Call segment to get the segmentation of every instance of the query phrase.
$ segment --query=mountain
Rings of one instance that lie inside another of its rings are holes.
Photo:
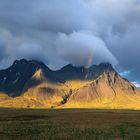
[[[82,108],[86,107],[91,108],[116,108],[123,109],[121,108],[130,109],[140,109],[140,91],[131,83],[127,80],[121,77],[114,69],[111,64],[107,63],[102,63],[98,65],[94,65],[88,68],[81,67],[77,67],[70,64],[65,66],[59,70],[53,71],[46,66],[46,65],[41,62],[34,60],[30,60],[22,59],[20,60],[16,60],[9,68],[0,71],[0,107],[35,108],[50,108],[54,107],[59,108]]]
[[[81,105],[81,104],[85,107],[105,108],[121,108],[119,109],[125,108],[123,109],[134,108],[132,109],[140,108],[140,91],[132,84],[127,80],[123,78],[114,71],[104,71],[97,79],[76,90],[70,97],[66,105],[68,107],[80,107]]]
[[[105,63],[98,65],[100,66],[95,66],[95,65],[88,69],[87,69],[83,67],[75,67],[71,65],[70,64],[57,71],[53,71],[51,70],[41,62],[33,60],[26,61],[28,60],[24,59],[20,59],[22,60],[18,60],[14,61],[13,65],[7,69],[3,70],[0,71],[0,91],[3,92],[7,93],[10,96],[14,97],[19,96],[24,92],[25,88],[34,86],[38,84],[44,79],[44,81],[64,83],[69,80],[77,80],[75,79],[81,80],[94,79],[98,77],[104,70],[109,68],[112,69],[113,69],[110,64],[105,64]]]
[[[43,64],[43,63],[35,61],[34,60],[28,61],[24,59],[22,59],[18,61],[18,60],[15,61],[12,66],[7,69],[3,70],[0,71],[0,91],[3,92],[7,93],[9,96],[13,96],[13,97],[21,95],[23,89],[25,84],[26,84],[26,83],[33,75],[36,71],[36,70],[40,68],[41,69],[45,70],[46,72],[50,70]]]

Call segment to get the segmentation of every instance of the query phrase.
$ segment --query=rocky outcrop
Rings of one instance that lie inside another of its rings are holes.
[[[74,107],[72,106],[78,107],[82,107],[82,108],[86,107],[107,108],[127,108],[125,109],[132,108],[140,108],[140,91],[132,84],[127,80],[123,78],[114,71],[106,71],[96,79],[92,81],[84,86],[76,90],[70,97],[68,101],[66,106],[69,107]]]
[[[22,59],[14,62],[12,66],[5,70],[0,70],[0,107],[5,107],[42,108],[55,108],[53,107],[60,108],[62,107],[67,108],[116,108],[123,109],[121,108],[130,109],[140,109],[140,91],[131,83],[127,80],[121,77],[113,68],[109,63],[102,63],[99,65],[94,65],[89,68],[80,67],[76,67],[71,65],[68,65],[57,71],[52,71],[46,66],[42,63],[34,60],[28,60]]]

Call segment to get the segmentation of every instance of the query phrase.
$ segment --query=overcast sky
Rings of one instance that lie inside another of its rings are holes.
[[[74,65],[87,67],[93,64],[97,64],[101,62],[109,62],[119,71],[121,75],[127,78],[138,86],[139,86],[140,76],[140,0],[0,0],[0,68],[6,68],[16,59],[24,58],[41,60],[52,69],[58,69],[66,64],[71,63]]]

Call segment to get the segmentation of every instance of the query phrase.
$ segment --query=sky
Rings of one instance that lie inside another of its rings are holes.
[[[121,75],[127,78],[137,86],[140,86],[140,41],[140,0],[67,0],[0,0],[0,69],[3,69],[11,65],[14,60],[23,58],[32,59],[36,59],[44,62],[48,66],[53,69],[58,69],[65,65],[70,63],[77,66],[83,66],[88,67],[93,64],[98,64],[102,62],[110,62]]]

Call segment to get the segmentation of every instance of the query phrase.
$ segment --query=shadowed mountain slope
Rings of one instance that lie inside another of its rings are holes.
[[[14,62],[12,66],[5,70],[0,70],[0,107],[17,107],[28,108],[26,107],[35,108],[50,108],[54,107],[73,108],[81,108],[88,107],[93,108],[91,107],[98,108],[127,108],[140,109],[140,91],[132,84],[127,80],[121,77],[114,69],[109,63],[102,63],[98,65],[94,65],[89,68],[80,67],[76,67],[69,64],[57,71],[53,71],[51,70],[41,62],[33,60],[29,60],[21,59]]]
[[[10,96],[15,96],[13,97],[21,95],[23,88],[27,81],[32,77],[36,70],[40,68],[46,71],[47,73],[49,70],[43,63],[36,61],[32,60],[30,61],[24,60],[26,59],[22,59],[18,61],[18,60],[15,61],[12,66],[4,70],[1,70],[0,73],[0,91],[3,92],[7,93]]]
[[[95,65],[89,68],[90,69],[86,69],[83,67],[75,67],[71,65],[68,65],[57,71],[53,71],[51,70],[41,62],[40,62],[33,60],[28,61],[25,59],[20,59],[22,60],[17,60],[13,63],[14,64],[7,69],[3,70],[0,71],[0,91],[3,92],[7,93],[10,96],[17,97],[15,96],[20,96],[26,89],[36,85],[43,81],[57,82],[64,83],[69,80],[85,80],[94,79],[98,77],[105,69],[113,69],[110,64],[106,63],[101,64],[98,66]]]

